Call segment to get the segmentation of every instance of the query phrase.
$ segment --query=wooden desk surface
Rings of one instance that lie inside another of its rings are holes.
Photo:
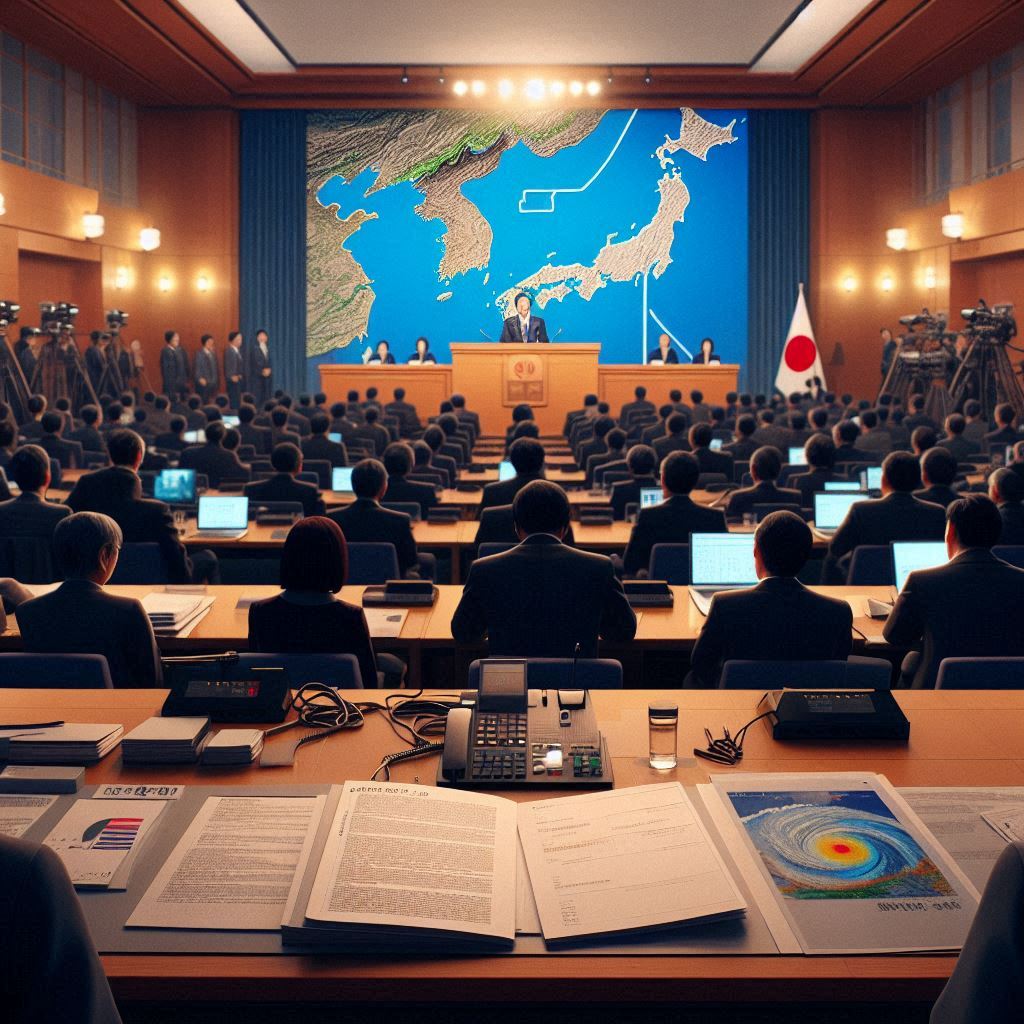
[[[113,955],[102,958],[116,995],[120,1000],[305,1001],[440,1002],[444,1003],[577,1000],[650,1003],[732,1003],[757,1000],[785,1004],[803,1001],[907,1002],[933,999],[954,965],[952,956],[772,957],[575,956],[553,953],[542,956],[377,959],[351,956],[258,956]],[[742,771],[882,771],[895,786],[1024,786],[1024,691],[901,691],[897,698],[912,724],[909,744],[786,744],[774,742],[766,730],[756,727],[747,734]],[[754,716],[759,693],[715,690],[678,692],[681,765],[673,772],[657,772],[647,766],[647,703],[665,696],[663,691],[596,691],[591,696],[611,751],[618,788],[676,779],[689,784],[708,781],[709,773],[740,770],[714,766],[685,756],[702,738],[703,727],[736,729]],[[87,771],[87,783],[308,784],[368,779],[383,754],[402,747],[383,719],[370,715],[361,730],[335,736],[300,751],[293,766],[276,769],[272,776],[255,767],[211,769],[177,766],[124,768],[116,752]],[[128,730],[159,710],[166,691],[80,691],[0,690],[0,723],[52,717],[56,706],[67,721],[122,722]],[[436,756],[394,766],[397,781],[431,783],[436,773]],[[351,691],[351,699],[381,701],[383,692]]]

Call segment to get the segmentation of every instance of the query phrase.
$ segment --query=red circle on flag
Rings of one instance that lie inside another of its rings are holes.
[[[817,355],[815,343],[812,339],[804,335],[795,335],[787,342],[784,353],[784,358],[787,368],[797,373],[805,371],[813,366]]]

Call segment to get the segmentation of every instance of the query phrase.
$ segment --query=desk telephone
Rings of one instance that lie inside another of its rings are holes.
[[[611,761],[586,689],[528,689],[526,661],[487,660],[482,663],[478,690],[463,694],[464,706],[448,711],[444,747],[436,781],[440,785],[485,789],[521,787],[610,787],[613,783]]]

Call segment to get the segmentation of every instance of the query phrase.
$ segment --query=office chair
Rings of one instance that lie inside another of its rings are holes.
[[[587,689],[621,689],[623,685],[622,663],[611,659],[576,659],[575,673],[573,673],[573,659],[532,658],[527,660],[527,686],[534,689],[552,689],[576,687]],[[481,666],[486,659],[473,660],[469,667],[468,687],[472,689],[479,687]]]
[[[1024,568],[1024,545],[997,545],[992,548],[992,554],[996,557],[1018,568]]]
[[[394,545],[390,543],[366,542],[353,542],[347,544],[349,570],[347,583],[354,585],[382,584],[392,579],[400,578],[397,553]]]
[[[936,689],[1024,689],[1024,657],[976,657],[944,658],[940,663],[936,681]]]
[[[689,544],[673,543],[657,543],[652,546],[647,577],[652,580],[663,580],[672,585],[688,585],[690,581],[690,551]]]
[[[719,689],[748,689],[765,691],[774,689],[789,688],[811,689],[815,688],[891,689],[892,665],[884,659],[851,656],[847,661],[828,660],[816,661],[761,661],[731,660],[724,663],[719,683]]]
[[[0,688],[51,688],[84,689],[113,689],[107,658],[98,654],[2,653],[0,657]]]
[[[394,511],[400,512],[409,516],[413,523],[421,520],[421,505],[417,502],[392,502],[382,501],[382,507]]]
[[[894,584],[893,562],[890,545],[859,545],[852,551],[845,585],[870,586],[877,585],[882,586]]]
[[[128,542],[122,546],[114,572],[109,582],[113,584],[166,584],[168,580],[167,567],[158,543],[152,542]]]
[[[478,558],[482,558],[497,554],[502,553],[516,547],[519,542],[503,542],[491,541],[480,543],[477,555]]]
[[[763,503],[756,503],[752,506],[755,522],[759,523],[768,515],[776,511],[789,511],[804,519],[803,510],[799,504],[778,502],[767,502]]]
[[[307,460],[303,459],[303,470],[315,474],[317,478],[317,485],[322,489],[327,490],[331,489],[332,477],[332,464],[327,460],[313,459]]]

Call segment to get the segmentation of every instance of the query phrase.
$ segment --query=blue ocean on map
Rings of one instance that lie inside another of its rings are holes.
[[[450,362],[449,342],[497,340],[503,323],[495,298],[547,264],[592,263],[611,235],[618,242],[632,237],[651,221],[659,205],[658,180],[665,174],[654,153],[659,145],[680,135],[680,110],[639,110],[623,137],[632,110],[608,111],[588,138],[547,158],[536,156],[521,142],[503,154],[494,172],[463,185],[463,194],[476,205],[494,231],[489,266],[439,281],[444,226],[440,220],[423,221],[415,212],[423,195],[408,181],[365,196],[377,173],[369,169],[348,183],[338,175],[326,182],[317,194],[321,204],[337,204],[342,219],[358,209],[376,214],[345,242],[368,276],[376,296],[370,315],[368,337],[309,360],[310,374],[319,362],[360,362],[365,348],[387,338],[399,363],[410,358],[417,335],[426,335],[439,362]],[[682,150],[670,155],[691,196],[682,223],[675,224],[670,266],[660,278],[648,273],[646,310],[642,274],[627,282],[609,282],[588,300],[574,293],[533,311],[544,318],[552,341],[601,341],[603,363],[640,363],[661,332],[660,323],[693,353],[704,335],[712,336],[724,362],[744,362],[747,353],[747,139],[745,111],[701,110],[701,117],[723,127],[734,119],[735,142],[710,148],[706,163]],[[552,213],[520,213],[523,189],[580,189],[608,161],[585,190],[556,194]]]

